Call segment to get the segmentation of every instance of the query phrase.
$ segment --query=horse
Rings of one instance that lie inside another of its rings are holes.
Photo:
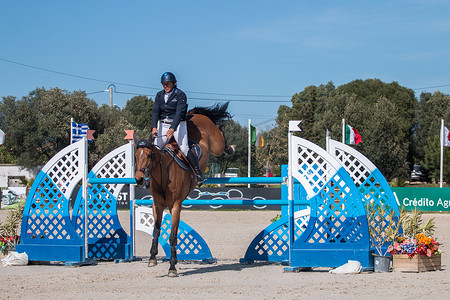
[[[135,178],[138,185],[145,183],[145,177],[150,180],[150,190],[153,197],[153,203],[152,207],[154,219],[154,230],[148,266],[152,267],[157,265],[158,241],[160,235],[163,212],[168,207],[172,218],[171,233],[169,239],[171,250],[170,264],[168,277],[177,277],[176,265],[177,261],[176,245],[182,202],[196,186],[196,177],[191,170],[186,170],[180,167],[170,155],[153,144],[151,137],[148,140],[139,140],[135,154],[136,167]],[[202,155],[199,160],[200,169],[204,172],[207,166],[210,153],[217,157],[227,154],[231,154],[234,150],[234,146],[228,146],[222,131],[221,126],[226,119],[230,119],[231,115],[227,112],[228,102],[221,104],[217,104],[207,108],[201,107],[196,107],[187,112],[187,118],[188,138],[194,141],[201,147]]]

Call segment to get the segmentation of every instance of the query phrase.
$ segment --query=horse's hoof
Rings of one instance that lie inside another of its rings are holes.
[[[157,260],[155,259],[150,259],[148,263],[148,267],[153,267],[157,265]]]
[[[177,277],[178,275],[177,270],[169,270],[168,275],[168,277]]]

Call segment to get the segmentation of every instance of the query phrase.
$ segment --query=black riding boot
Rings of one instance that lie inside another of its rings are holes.
[[[193,168],[197,176],[197,184],[199,187],[204,183],[205,179],[201,170],[200,171],[199,163],[197,158],[192,151],[188,151],[187,159]]]

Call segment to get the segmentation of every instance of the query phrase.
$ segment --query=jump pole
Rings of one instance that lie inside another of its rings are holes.
[[[292,252],[295,234],[294,233],[295,229],[294,218],[294,190],[293,167],[293,150],[292,148],[293,144],[292,142],[293,132],[297,131],[301,131],[299,126],[302,121],[289,121],[288,142],[288,216],[289,238],[289,262],[292,262],[291,256]],[[290,271],[289,267],[286,271]]]
[[[84,146],[84,151],[82,151],[82,160],[84,165],[83,167],[82,184],[83,188],[82,192],[82,196],[84,200],[84,231],[84,235],[85,261],[89,260],[88,253],[89,255],[88,246],[88,228],[87,230],[88,222],[88,212],[87,205],[88,207],[87,183],[88,165],[87,144],[87,140],[85,136],[82,138],[83,148]]]

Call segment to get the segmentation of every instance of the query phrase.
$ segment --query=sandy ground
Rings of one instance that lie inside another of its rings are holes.
[[[271,263],[257,263],[250,265],[239,265],[239,260],[256,234],[270,224],[270,219],[276,216],[277,211],[191,211],[183,210],[182,219],[200,233],[207,242],[213,255],[219,260],[214,264],[206,264],[187,262],[178,262],[179,277],[169,278],[167,274],[169,263],[160,261],[156,267],[148,269],[146,260],[127,263],[101,262],[96,266],[70,267],[59,265],[33,265],[18,267],[1,267],[0,299],[135,299],[280,299],[315,299],[319,298],[372,299],[380,298],[411,299],[423,298],[450,299],[450,274],[448,268],[450,257],[446,252],[447,243],[450,239],[450,214],[424,215],[427,217],[435,216],[437,227],[436,235],[443,246],[442,271],[415,273],[371,273],[344,275],[332,274],[323,269],[296,273],[284,273],[282,265]],[[150,236],[138,231],[136,256],[147,257],[150,244]],[[120,212],[120,219],[126,229],[128,212]],[[0,210],[0,220],[5,218],[6,212]]]

